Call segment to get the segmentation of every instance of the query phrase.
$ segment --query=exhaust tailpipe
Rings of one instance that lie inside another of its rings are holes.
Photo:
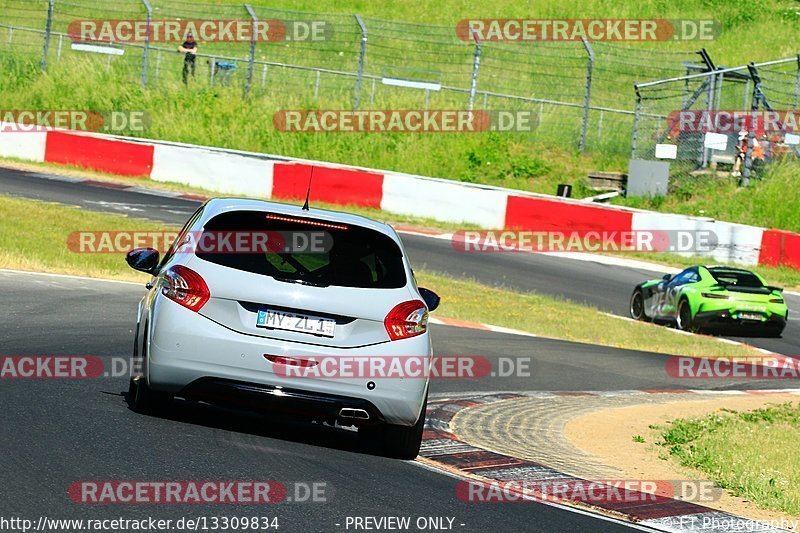
[[[342,408],[339,412],[339,417],[343,418],[347,418],[364,420],[368,420],[370,417],[369,413],[363,409],[346,408]]]

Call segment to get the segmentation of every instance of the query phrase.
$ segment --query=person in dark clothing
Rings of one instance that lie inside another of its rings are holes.
[[[192,33],[188,33],[186,40],[178,47],[178,51],[184,54],[183,77],[183,82],[188,85],[188,77],[189,71],[191,68],[191,74],[194,79],[195,75],[196,59],[197,48],[197,44]]]

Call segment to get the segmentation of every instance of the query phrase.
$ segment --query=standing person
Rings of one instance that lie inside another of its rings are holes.
[[[192,33],[187,34],[186,40],[178,47],[178,51],[184,54],[183,79],[184,84],[188,84],[188,76],[189,70],[191,67],[191,74],[194,79],[195,73],[197,48],[197,44]]]
[[[745,159],[747,148],[747,130],[740,130],[738,137],[737,152],[735,157],[735,161],[731,175],[736,177],[741,176],[741,167]]]

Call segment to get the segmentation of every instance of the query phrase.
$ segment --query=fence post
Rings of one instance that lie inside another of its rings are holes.
[[[742,173],[739,182],[739,186],[744,187],[748,187],[752,166],[752,147],[755,136],[754,130],[757,123],[757,117],[756,113],[760,107],[761,93],[760,85],[761,81],[756,68],[752,62],[748,66],[748,70],[753,83],[753,90],[751,104],[751,124],[747,131],[746,149],[743,164]]]
[[[141,79],[141,86],[146,87],[148,82],[149,60],[149,52],[151,36],[152,10],[149,0],[141,0],[144,6],[146,11],[147,31],[145,37],[143,52],[142,70]]]
[[[249,94],[251,87],[252,80],[254,69],[256,46],[256,25],[258,21],[258,18],[250,4],[243,4],[251,19],[253,26],[251,33],[248,67],[244,92],[245,95]]]
[[[800,98],[800,53],[797,56],[797,71],[795,88],[794,99],[794,109],[796,110],[798,109],[798,105]]]
[[[358,71],[353,105],[354,109],[359,109],[360,105],[360,96],[362,84],[365,65],[365,60],[367,41],[367,29],[360,15],[354,14],[354,17],[360,29],[361,35]]]
[[[716,86],[717,76],[711,73],[708,77],[709,83],[706,96],[706,110],[711,112],[714,108],[714,103],[716,96]],[[700,145],[701,155],[701,168],[707,168],[709,160],[709,150],[703,141]]]
[[[636,155],[637,142],[638,138],[638,129],[641,110],[642,100],[638,86],[634,83],[634,87],[636,94],[636,103],[634,115],[634,119],[632,135],[631,152],[631,159],[634,159]]]
[[[581,131],[579,143],[579,150],[582,154],[585,149],[586,137],[588,125],[590,106],[592,79],[594,56],[593,50],[588,40],[584,37],[581,38],[588,57],[586,81],[584,106]]]
[[[41,63],[41,71],[45,73],[47,66],[47,59],[50,41],[55,0],[49,0],[48,5],[47,19],[46,24],[42,58]]]
[[[475,41],[475,47],[473,59],[473,64],[469,97],[468,109],[472,112],[477,88],[477,82],[480,63],[481,51],[481,43],[475,31],[471,27],[471,32],[473,36],[473,40]]]

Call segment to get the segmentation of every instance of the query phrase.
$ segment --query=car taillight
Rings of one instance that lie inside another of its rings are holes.
[[[384,321],[384,325],[391,340],[396,340],[413,337],[427,332],[428,311],[424,302],[420,300],[411,300],[397,305],[389,312]]]
[[[779,298],[775,299],[770,299],[769,301],[770,303],[783,304],[784,302],[784,300]]]
[[[160,291],[163,295],[181,305],[197,313],[210,298],[210,293],[207,285],[201,276],[193,270],[181,265],[176,265],[166,270],[163,275],[163,281],[164,285]]]
[[[731,298],[727,295],[718,294],[712,293],[701,293],[702,296],[707,298],[718,299],[728,299]]]

